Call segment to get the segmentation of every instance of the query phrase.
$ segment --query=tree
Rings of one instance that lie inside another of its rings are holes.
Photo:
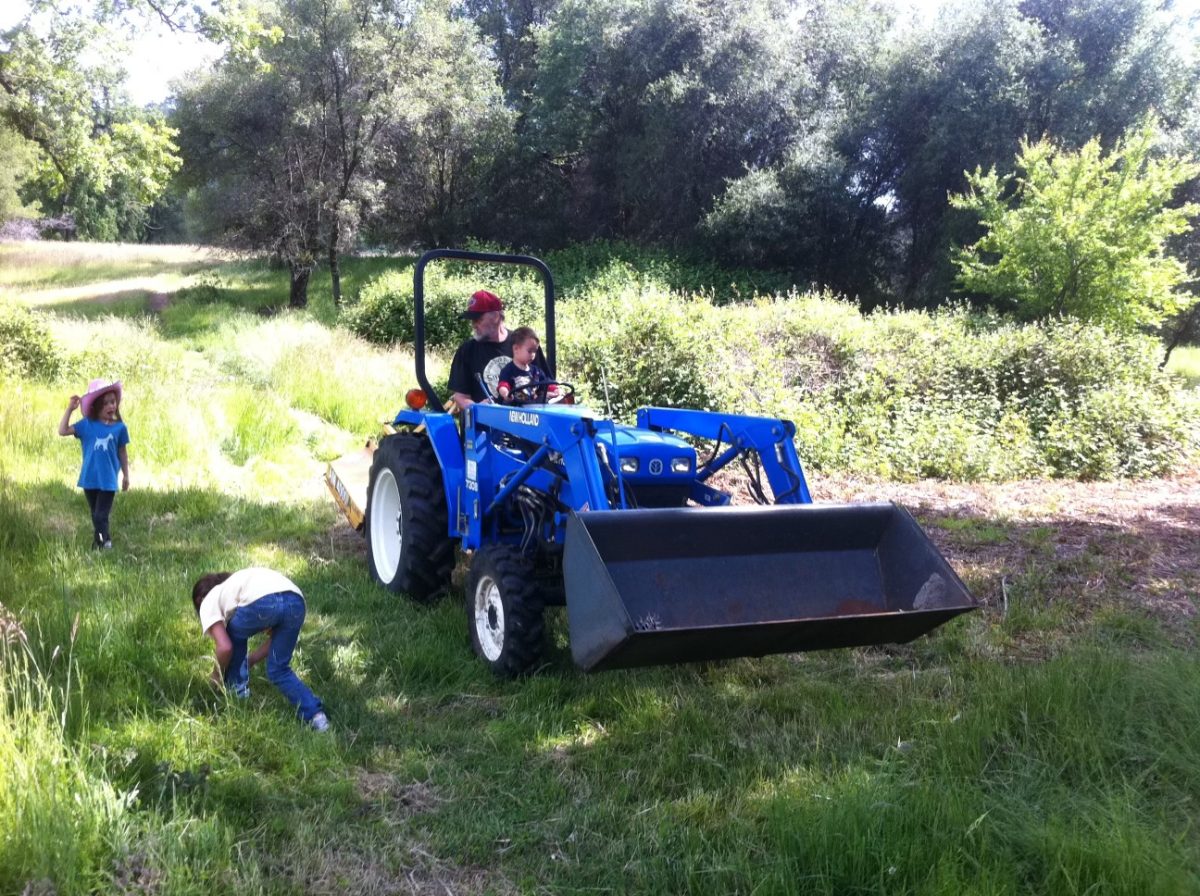
[[[796,128],[795,104],[805,72],[793,56],[787,4],[758,0],[563,0],[538,36],[537,73],[528,121],[519,130],[542,182],[531,184],[527,195],[567,199],[566,207],[539,209],[527,217],[555,220],[559,239],[611,236],[678,242],[687,240],[728,179],[775,161],[786,148]]]
[[[30,17],[0,37],[0,122],[40,149],[37,171],[27,184],[45,212],[72,215],[80,237],[100,239],[137,238],[144,223],[146,210],[164,190],[179,164],[170,130],[160,116],[133,108],[123,97],[120,68],[112,61],[111,34],[101,22],[69,15],[49,15],[44,19]]]
[[[1179,186],[1200,173],[1200,165],[1177,157],[1154,158],[1156,130],[1152,121],[1122,138],[1111,152],[1105,153],[1095,138],[1073,153],[1045,139],[1034,143],[1023,141],[1016,162],[1017,174],[1001,177],[994,169],[967,174],[968,191],[950,197],[951,206],[977,214],[985,235],[954,254],[962,288],[1011,302],[1022,317],[1036,319],[1062,315],[1108,323],[1123,330],[1156,325],[1188,303],[1177,288],[1188,280],[1186,266],[1164,248],[1168,239],[1189,229],[1189,218],[1200,212],[1200,204],[1170,205]]]
[[[1197,107],[1200,70],[1190,60],[1180,27],[1157,0],[999,0],[984,4],[955,0],[945,3],[936,21],[922,27],[880,29],[879,19],[848,4],[832,9],[815,2],[800,20],[808,70],[817,75],[817,102],[802,106],[795,145],[774,163],[732,182],[706,225],[717,247],[739,245],[861,298],[930,306],[943,302],[952,291],[955,274],[950,248],[972,238],[975,222],[965,212],[947,206],[946,195],[965,189],[964,171],[979,167],[1009,171],[1023,135],[1051,135],[1073,150],[1095,134],[1106,149],[1154,107],[1168,132],[1177,135],[1188,111]]]
[[[311,80],[310,95],[301,99],[301,115],[318,122],[322,153],[330,164],[314,171],[324,221],[322,231],[331,278],[333,304],[341,304],[339,256],[344,247],[355,242],[363,217],[373,212],[382,188],[373,169],[384,128],[394,113],[394,91],[400,79],[401,43],[406,15],[405,6],[386,0],[311,0],[289,3],[286,8],[291,14],[284,58],[275,62],[303,84]]]
[[[469,234],[472,221],[486,221],[496,214],[495,201],[482,186],[495,161],[511,151],[513,116],[504,101],[495,63],[489,58],[479,32],[471,22],[453,16],[447,0],[431,0],[405,30],[402,44],[403,70],[394,95],[393,114],[384,127],[377,177],[386,184],[380,226],[394,240],[416,240],[435,245],[453,244]]]
[[[415,12],[400,0],[283,0],[262,12],[263,23],[284,35],[278,43],[261,46],[258,61],[232,55],[221,61],[213,74],[182,91],[175,118],[188,164],[186,184],[195,190],[216,231],[240,247],[272,250],[288,265],[291,276],[290,304],[305,305],[310,276],[322,255],[330,261],[334,302],[339,300],[338,256],[366,223],[378,234],[390,223],[407,235],[442,234],[472,197],[473,171],[505,135],[494,123],[507,120],[493,68],[481,50],[479,36],[469,22],[451,18],[447,0],[431,0]],[[385,201],[390,206],[386,219],[379,214]]]
[[[334,303],[341,301],[339,257],[345,245],[354,243],[363,217],[371,212],[380,190],[375,182],[374,159],[385,123],[393,113],[395,84],[403,55],[398,46],[407,10],[395,0],[284,0],[262,10],[262,24],[281,38],[260,44],[256,57],[232,52],[219,62],[214,73],[185,89],[178,99],[175,117],[188,166],[184,184],[196,190],[212,232],[241,247],[272,251],[290,268],[289,304],[299,308],[307,304],[309,279],[322,255],[329,261]]]
[[[491,45],[492,52],[499,64],[499,78],[510,106],[524,111],[536,77],[536,29],[544,27],[561,0],[461,0],[461,7]]]
[[[297,84],[255,64],[229,59],[214,72],[194,82],[178,97],[175,116],[185,161],[182,183],[194,193],[194,204],[206,229],[204,236],[223,240],[239,248],[273,252],[290,269],[289,305],[305,307],[309,281],[321,252],[322,193],[316,186],[324,163],[321,141],[308,127],[309,122],[296,114],[301,104]]]
[[[0,123],[0,223],[16,217],[30,218],[38,215],[38,208],[22,199],[20,192],[22,185],[33,177],[37,159],[37,147],[10,128]]]
[[[870,305],[887,293],[889,273],[895,259],[887,228],[886,178],[865,179],[857,162],[858,143],[848,138],[879,77],[879,59],[886,57],[887,34],[893,23],[880,9],[833,3],[812,3],[798,22],[794,66],[805,73],[795,78],[797,121],[787,148],[773,164],[753,168],[730,180],[704,219],[701,231],[711,252],[729,263],[788,269],[798,282],[820,283]]]

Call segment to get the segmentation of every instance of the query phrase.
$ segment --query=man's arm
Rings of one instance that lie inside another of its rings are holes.
[[[212,674],[212,681],[216,686],[221,686],[233,652],[233,646],[227,632],[225,622],[219,621],[211,626],[206,633],[214,642],[216,666]]]
[[[454,392],[452,395],[452,399],[460,410],[464,410],[475,403],[471,396],[467,394],[458,392]]]

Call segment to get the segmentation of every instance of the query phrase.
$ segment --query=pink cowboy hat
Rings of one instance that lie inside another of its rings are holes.
[[[85,417],[90,416],[92,403],[101,396],[109,392],[115,391],[119,405],[122,395],[122,381],[112,381],[104,379],[93,379],[88,385],[86,394],[81,397],[81,412]]]

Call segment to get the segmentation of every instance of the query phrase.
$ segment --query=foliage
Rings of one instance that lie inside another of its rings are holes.
[[[886,238],[886,214],[884,208],[867,196],[856,197],[845,186],[854,177],[848,160],[829,144],[828,135],[817,134],[798,142],[776,167],[758,169],[732,181],[704,219],[701,231],[706,244],[716,257],[744,264],[785,268],[801,283],[827,286],[871,304],[887,291],[888,264],[893,262]]]
[[[767,269],[726,267],[703,253],[665,250],[626,241],[600,241],[570,246],[545,253],[543,257],[553,273],[557,294],[566,298],[585,293],[619,292],[634,284],[655,289],[665,288],[674,293],[704,295],[718,305],[750,299],[757,295],[785,291],[793,285],[787,274]]]
[[[38,216],[36,204],[31,205],[21,198],[19,190],[33,175],[36,162],[37,146],[27,140],[0,120],[0,222],[19,217],[30,218]]]
[[[471,332],[470,327],[460,316],[470,295],[482,285],[497,292],[504,302],[506,318],[512,325],[540,325],[543,308],[543,293],[529,276],[505,268],[490,269],[485,266],[440,263],[425,270],[425,339],[428,347],[454,350]],[[400,269],[384,273],[364,285],[354,302],[343,311],[342,322],[358,335],[373,342],[384,344],[399,342],[411,344],[415,337],[413,278],[410,262]]]
[[[866,315],[831,294],[793,292],[732,303],[714,301],[714,289],[675,289],[675,283],[705,284],[718,274],[710,268],[617,244],[580,247],[546,256],[554,273],[563,262],[558,319],[558,376],[574,383],[585,400],[626,420],[643,404],[702,407],[779,416],[796,422],[801,455],[811,467],[891,477],[1004,480],[1037,476],[1092,478],[1163,475],[1198,455],[1200,435],[1187,404],[1158,366],[1154,339],[1067,319],[1024,325],[958,307],[937,313],[881,311]],[[541,291],[536,280],[511,268],[439,263],[426,269],[427,341],[436,351],[452,350],[469,332],[458,318],[466,295],[483,284],[505,297],[510,322],[540,325]],[[381,343],[412,343],[412,278],[405,268],[370,280],[340,320],[362,337]]]
[[[1102,327],[1065,322],[1028,327],[980,320],[961,310],[939,314],[927,321],[896,314],[872,315],[870,341],[858,348],[850,374],[827,395],[844,411],[845,429],[839,465],[897,476],[1003,479],[1047,475],[1086,479],[1162,475],[1200,450],[1200,432],[1188,418],[1187,406],[1157,368],[1153,339],[1118,335]]]
[[[51,10],[40,16],[29,16],[6,34],[0,61],[0,121],[40,149],[37,167],[28,180],[29,187],[46,213],[71,215],[80,237],[95,239],[133,239],[140,235],[148,207],[163,193],[179,163],[172,132],[159,116],[134,109],[123,98],[113,36],[100,22],[82,15]]]
[[[615,294],[589,293],[562,308],[558,376],[577,385],[584,400],[599,407],[619,420],[632,420],[638,407],[648,405],[714,410],[725,403],[717,393],[723,382],[714,377],[710,356],[713,348],[704,326],[708,304],[701,296],[689,301],[650,288]],[[737,384],[725,382],[725,391]]]
[[[791,261],[801,282],[812,280],[872,305],[897,302],[928,308],[943,303],[955,286],[950,247],[973,239],[970,216],[947,206],[946,194],[964,191],[964,171],[994,166],[1007,173],[1022,135],[1048,135],[1072,150],[1095,136],[1108,148],[1152,108],[1157,109],[1181,145],[1186,145],[1199,80],[1187,28],[1149,0],[1070,4],[1007,1],[985,4],[949,1],[927,25],[890,30],[852,3],[825,20],[811,12],[803,24],[816,28],[818,71],[827,73],[813,109],[785,153],[731,181],[705,223],[712,250],[737,263]]]
[[[416,232],[445,235],[437,216],[453,221],[472,188],[471,166],[496,142],[506,118],[493,99],[499,96],[468,24],[453,19],[444,3],[429,2],[415,16],[398,0],[305,0],[281,5],[264,15],[264,22],[287,34],[279,43],[260,47],[261,64],[238,56],[227,56],[212,75],[183,91],[175,117],[189,167],[187,180],[211,234],[237,246],[273,252],[287,264],[292,274],[291,305],[305,306],[309,279],[322,257],[330,260],[335,304],[341,301],[339,258],[344,247],[355,245],[360,229],[386,205],[407,221],[419,222]]]
[[[1016,175],[1001,177],[994,169],[969,175],[969,192],[950,198],[953,207],[977,213],[986,232],[981,239],[956,254],[962,287],[1014,303],[1019,314],[1030,320],[1062,315],[1105,322],[1124,329],[1157,324],[1183,306],[1176,289],[1189,278],[1184,264],[1163,250],[1166,239],[1189,229],[1188,218],[1200,212],[1200,205],[1169,206],[1177,186],[1200,172],[1200,165],[1181,159],[1152,157],[1156,131],[1150,122],[1121,140],[1111,153],[1103,153],[1098,140],[1089,141],[1077,152],[1069,152],[1047,140],[1021,143]]]
[[[520,179],[530,187],[525,205],[534,215],[525,227],[510,213],[504,219],[527,233],[543,215],[564,225],[553,245],[599,235],[632,238],[685,239],[726,178],[775,158],[796,126],[794,99],[808,71],[793,53],[783,7],[758,0],[738,4],[670,3],[659,0],[564,1],[537,33],[537,74],[531,94],[527,143],[533,156],[549,160]],[[567,183],[567,208],[542,207],[541,201],[555,202],[554,182]]]
[[[0,299],[0,374],[50,380],[56,376],[60,369],[60,353],[46,321],[41,315],[14,301]]]
[[[497,83],[495,68],[484,52],[479,34],[469,21],[456,17],[448,0],[426,2],[405,32],[399,53],[405,63],[393,100],[394,107],[381,135],[385,150],[376,174],[386,186],[377,227],[402,244],[414,238],[428,245],[454,245],[469,233],[469,225],[482,214],[479,198],[485,176],[494,162],[510,150],[513,119]]]
[[[1066,3],[1055,0],[946,1],[928,23],[915,23],[885,3],[663,0],[298,0],[257,4],[218,0],[211,4],[99,3],[82,12],[59,0],[37,0],[35,15],[0,40],[0,120],[37,143],[44,165],[22,196],[57,218],[70,211],[84,236],[143,236],[148,223],[275,254],[290,268],[293,304],[303,304],[313,273],[328,264],[334,305],[341,303],[340,257],[355,248],[463,244],[473,239],[542,253],[578,242],[629,239],[706,253],[725,266],[781,269],[789,280],[854,297],[864,306],[940,307],[955,288],[951,248],[976,238],[974,217],[945,199],[966,189],[965,170],[1010,172],[1022,135],[1045,136],[1072,152],[1094,137],[1105,150],[1153,108],[1175,148],[1196,144],[1200,69],[1186,16],[1156,0]],[[130,109],[122,98],[120,37],[150,16],[221,41],[226,52],[214,71],[188,82],[171,111],[186,166],[171,196],[146,207],[169,173],[172,133],[157,117]],[[1195,262],[1195,240],[1171,250]]]

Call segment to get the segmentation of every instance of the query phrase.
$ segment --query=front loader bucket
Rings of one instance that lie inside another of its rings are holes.
[[[588,671],[909,641],[976,606],[975,600],[911,516],[895,504],[624,510],[574,514],[568,521],[564,551],[564,575],[571,648],[576,664]]]

